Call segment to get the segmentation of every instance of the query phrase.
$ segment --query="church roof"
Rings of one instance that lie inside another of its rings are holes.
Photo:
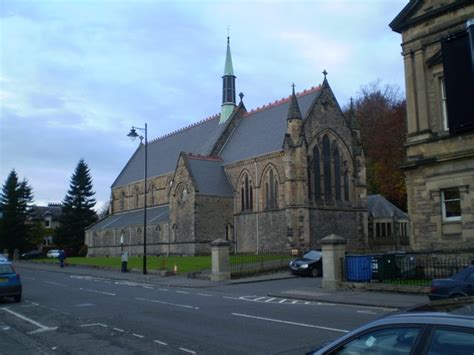
[[[219,154],[224,160],[226,164],[281,150],[284,137],[287,130],[287,118],[290,102],[290,97],[266,106],[250,111],[241,121],[229,140]],[[314,100],[317,98],[320,92],[320,87],[316,87],[296,95],[298,100],[299,108],[304,119]]]
[[[115,215],[108,216],[94,224],[86,230],[91,231],[105,229],[116,229],[134,226],[143,226],[144,215],[143,214],[143,209],[139,209],[126,212],[113,214]],[[147,225],[156,225],[169,219],[169,205],[162,205],[157,207],[147,208]]]
[[[369,214],[376,218],[393,218],[393,215],[396,214],[397,218],[408,219],[408,215],[389,201],[383,196],[379,194],[374,195],[367,195],[367,206]]]
[[[223,159],[222,165],[281,150],[284,137],[287,130],[287,117],[290,101],[289,97],[258,108],[247,113],[231,135],[219,154]],[[219,114],[207,119],[152,141],[148,142],[148,177],[154,177],[173,172],[176,166],[176,162],[181,152],[190,153],[196,155],[209,156],[212,149],[227,126],[219,123]],[[112,188],[123,186],[143,180],[144,160],[144,147],[142,143],[135,152],[112,185]],[[303,118],[320,92],[320,87],[314,87],[296,95]]]
[[[192,155],[188,155],[189,166],[196,185],[197,193],[204,195],[211,195],[229,197],[233,197],[233,190],[228,181],[222,165],[223,163],[222,159],[212,158]]]

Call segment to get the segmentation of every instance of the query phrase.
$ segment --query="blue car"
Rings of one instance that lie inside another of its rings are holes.
[[[443,279],[436,279],[432,280],[429,298],[431,300],[443,299],[450,298],[468,296],[474,296],[474,265],[472,265],[454,275],[449,278]]]
[[[19,274],[15,270],[11,262],[0,261],[0,298],[5,297],[13,297],[15,302],[21,302],[22,296],[22,286]]]

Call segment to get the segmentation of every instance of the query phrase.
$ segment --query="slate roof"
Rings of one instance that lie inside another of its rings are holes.
[[[223,163],[221,159],[213,159],[189,155],[188,160],[190,169],[199,194],[208,195],[213,195],[227,197],[233,197],[233,190],[227,179],[222,163]]]
[[[239,125],[235,130],[232,135],[219,154],[224,160],[226,164],[281,150],[284,137],[287,131],[287,118],[290,101],[288,97],[287,99],[257,110],[249,112],[241,121]],[[313,102],[320,93],[319,87],[297,95],[298,102],[303,119],[304,118]]]
[[[209,155],[215,143],[222,133],[225,127],[225,124],[219,125],[219,115],[207,120],[155,140],[148,143],[148,177],[153,177],[174,171],[176,166],[177,159],[181,151],[182,152],[205,155]],[[112,188],[123,186],[138,181],[143,180],[144,174],[144,145],[142,144],[136,151],[120,174],[112,185]]]
[[[287,117],[290,99],[290,97],[248,112],[240,122],[219,154],[224,160],[223,165],[237,161],[281,150],[284,137],[287,130]],[[208,156],[227,125],[219,123],[219,114],[208,119],[150,142],[148,146],[148,177],[153,177],[174,171],[180,152],[190,153],[197,155]],[[111,187],[113,188],[123,186],[143,180],[144,160],[144,144],[138,148]],[[320,86],[297,94],[298,101],[303,118],[304,118],[312,103],[320,92]]]
[[[408,219],[409,218],[408,214],[407,214],[393,204],[380,194],[375,195],[367,195],[367,206],[369,214],[371,214],[376,218],[393,218],[394,212],[398,218],[404,218]]]
[[[46,217],[47,215],[51,215],[53,221],[58,221],[62,214],[62,209],[61,205],[53,205],[51,206],[33,206],[31,210],[29,212],[29,216],[34,219],[42,219]]]
[[[107,217],[99,221],[88,228],[87,231],[94,231],[104,229],[116,229],[133,226],[143,226],[143,209],[139,209],[122,213],[117,213]],[[147,208],[147,225],[156,225],[169,219],[169,205],[163,205],[155,207]]]

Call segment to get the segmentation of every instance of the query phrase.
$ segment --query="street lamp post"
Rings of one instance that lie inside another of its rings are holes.
[[[132,126],[131,130],[127,136],[134,140],[139,137],[136,130],[144,131],[145,137],[144,147],[145,151],[144,172],[144,213],[143,236],[143,274],[147,274],[146,258],[147,254],[146,248],[147,246],[146,228],[147,224],[147,150],[148,146],[147,135],[147,123],[145,123],[145,128],[134,127]]]

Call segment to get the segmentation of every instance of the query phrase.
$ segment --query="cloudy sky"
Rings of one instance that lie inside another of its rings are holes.
[[[139,0],[0,0],[0,176],[2,185],[11,170],[15,169],[21,178],[27,178],[34,190],[35,202],[39,205],[61,201],[67,192],[71,176],[79,160],[83,157],[91,170],[99,210],[109,198],[111,185],[138,145],[125,137],[132,125],[143,126],[147,121],[150,140],[220,112],[221,94],[227,31],[229,25],[231,46],[237,91],[245,93],[244,102],[248,110],[290,95],[292,81],[299,92],[322,82],[322,70],[328,70],[328,79],[341,106],[346,106],[351,95],[356,97],[361,87],[379,79],[385,84],[397,85],[404,92],[403,64],[400,52],[401,37],[387,26],[409,0],[355,0],[265,1],[183,0],[179,1]]]

